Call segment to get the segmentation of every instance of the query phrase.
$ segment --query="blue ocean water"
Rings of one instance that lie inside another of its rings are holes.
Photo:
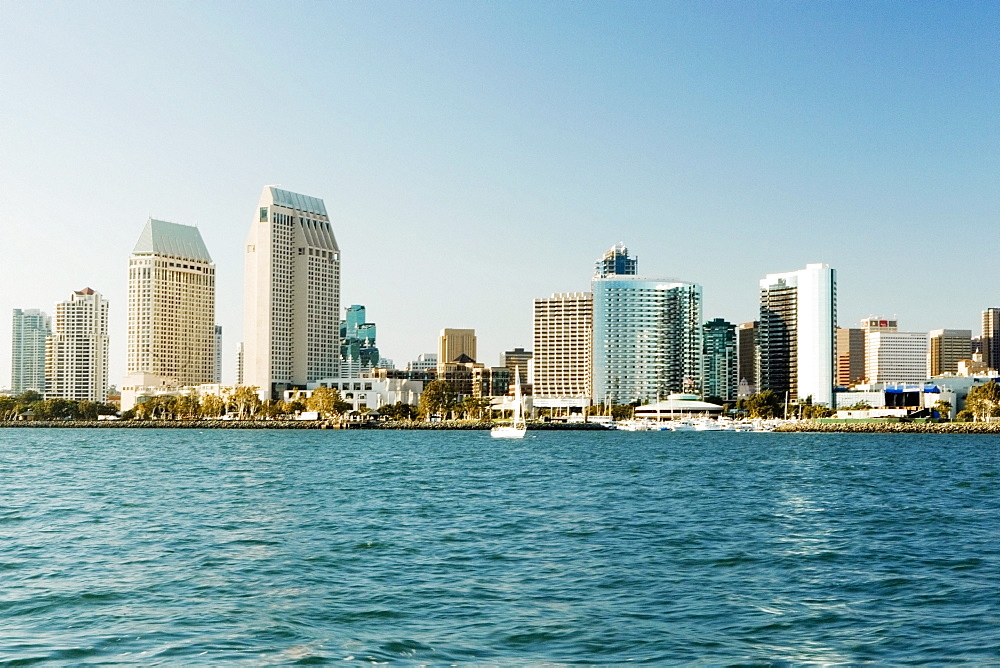
[[[655,663],[751,664],[1000,662],[1000,439],[990,436],[575,432],[532,432],[522,441],[495,441],[485,432],[102,430],[1,429],[0,434],[0,663],[33,664],[245,665],[390,662],[394,664]]]

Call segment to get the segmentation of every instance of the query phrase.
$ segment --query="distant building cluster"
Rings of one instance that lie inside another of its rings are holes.
[[[442,328],[436,352],[426,352],[399,369],[381,354],[364,305],[352,304],[341,313],[341,252],[323,199],[267,186],[257,204],[245,245],[243,333],[237,348],[236,386],[254,387],[261,401],[297,400],[320,387],[335,388],[357,411],[399,402],[416,404],[427,382],[445,381],[455,396],[503,402],[518,381],[536,408],[575,410],[594,405],[648,404],[675,395],[696,395],[725,404],[767,390],[786,402],[819,404],[834,408],[876,402],[908,401],[935,388],[965,387],[995,376],[1000,365],[1000,307],[984,310],[980,337],[967,330],[900,331],[896,319],[870,317],[851,328],[837,327],[837,274],[829,265],[818,263],[793,271],[767,274],[759,282],[758,319],[738,324],[704,316],[702,287],[694,282],[639,274],[639,264],[623,243],[613,246],[596,261],[589,289],[534,299],[532,347],[506,350],[495,367],[480,363],[475,329]],[[198,228],[149,218],[128,260],[127,375],[121,382],[120,408],[125,411],[154,396],[227,392],[235,388],[222,386],[222,327],[215,323],[216,269]],[[14,309],[11,392],[98,402],[108,401],[108,301],[87,287],[55,305],[52,317],[38,309]]]

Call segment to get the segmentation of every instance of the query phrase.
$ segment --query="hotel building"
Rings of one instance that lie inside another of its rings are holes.
[[[589,405],[591,398],[592,368],[593,296],[590,292],[555,293],[551,297],[535,299],[533,303],[533,345],[530,381],[536,407],[572,406],[581,407]],[[604,401],[604,397],[595,397],[596,402]]]
[[[215,323],[215,267],[197,228],[149,218],[129,258],[127,374],[122,386],[172,385],[189,386],[217,382],[217,335]]]
[[[44,395],[45,385],[46,340],[51,332],[51,322],[49,316],[37,309],[13,309],[12,328],[12,368],[11,389],[14,395],[30,390]]]
[[[108,302],[97,292],[89,288],[72,293],[68,300],[56,304],[52,334],[48,337],[46,355],[46,397],[103,402],[107,400],[108,380]]]
[[[826,264],[815,263],[793,272],[769,274],[760,280],[760,314],[758,391],[772,390],[782,398],[787,394],[792,401],[811,397],[814,403],[833,406],[836,305],[836,271]]]
[[[596,401],[610,401],[616,404],[626,404],[635,401],[649,403],[672,393],[698,392],[701,382],[702,340],[702,291],[699,285],[667,279],[653,279],[630,276],[610,275],[593,279],[593,396]]]
[[[321,378],[335,377],[339,371],[340,253],[324,202],[320,199],[269,186],[264,188],[246,244],[244,298],[244,383],[258,388],[261,399],[278,398],[288,389],[302,389]]]

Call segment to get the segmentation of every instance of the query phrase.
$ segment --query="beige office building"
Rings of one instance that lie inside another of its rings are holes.
[[[149,218],[129,259],[127,373],[123,385],[170,385],[189,386],[216,382],[215,266],[197,228]]]
[[[464,358],[474,361],[477,359],[477,341],[474,329],[445,329],[440,330],[437,361],[439,366],[443,364],[454,362]]]
[[[936,376],[947,373],[956,374],[959,368],[959,360],[971,360],[971,330],[947,329],[930,330],[930,376]]]
[[[108,302],[97,292],[89,288],[72,293],[68,300],[56,304],[52,333],[48,338],[46,349],[46,397],[101,402],[107,401],[108,385]]]
[[[534,299],[533,334],[533,372],[531,379],[536,406],[581,406],[590,403],[592,379],[593,294],[589,292],[557,293],[548,298]],[[595,401],[601,401],[602,397],[595,397]]]
[[[336,376],[339,370],[340,252],[323,200],[269,186],[264,188],[246,244],[245,255],[243,384],[258,387],[261,398],[280,398],[286,390],[305,389],[308,383]]]

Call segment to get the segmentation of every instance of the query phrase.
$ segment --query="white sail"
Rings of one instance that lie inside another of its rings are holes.
[[[514,401],[512,422],[509,426],[496,426],[491,429],[491,436],[495,438],[523,438],[526,432],[526,423],[520,385],[519,368],[515,367]]]

